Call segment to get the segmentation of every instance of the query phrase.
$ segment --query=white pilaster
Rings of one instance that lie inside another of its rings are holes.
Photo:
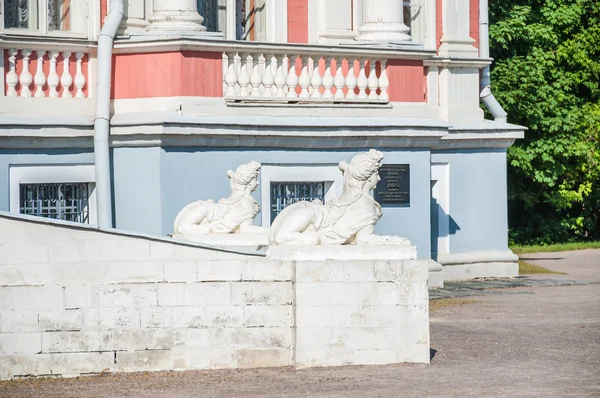
[[[357,41],[369,41],[386,43],[407,41],[411,40],[409,29],[403,22],[403,0],[363,0],[364,23],[359,29],[359,34],[356,38]]]
[[[206,31],[206,29],[202,24],[204,19],[198,12],[196,0],[153,0],[153,12],[150,19],[151,23],[145,29],[149,31],[177,31],[181,32],[192,31]]]
[[[441,45],[439,51],[439,56],[465,57],[476,58],[478,55],[478,49],[474,46],[475,40],[469,36],[470,24],[470,0],[442,0],[442,32]]]
[[[338,44],[345,41],[352,41],[356,35],[353,29],[353,17],[352,0],[332,1],[309,0],[308,4],[309,20],[309,43],[314,44]]]
[[[145,1],[149,2],[153,0],[126,0],[124,10],[125,14],[119,29],[119,34],[133,34],[141,32],[150,24],[147,20],[149,15],[146,11],[147,7]]]

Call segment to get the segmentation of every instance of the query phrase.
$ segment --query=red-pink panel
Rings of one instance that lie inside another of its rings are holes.
[[[425,102],[426,96],[426,77],[424,71],[423,61],[413,60],[389,60],[387,64],[387,74],[390,84],[388,91],[390,101],[395,102]]]
[[[474,46],[479,48],[479,0],[470,0],[470,37],[475,40]]]
[[[442,6],[442,0],[437,0],[436,3],[436,44],[438,48],[440,47],[441,43],[441,38],[443,34],[442,25],[443,27]]]
[[[308,0],[288,0],[288,43],[308,43]]]

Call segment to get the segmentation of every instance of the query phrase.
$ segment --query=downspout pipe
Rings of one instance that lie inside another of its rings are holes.
[[[94,146],[98,223],[100,228],[112,228],[112,202],[110,168],[109,135],[110,129],[110,97],[112,74],[112,61],[113,41],[124,15],[124,0],[112,0],[110,4],[110,11],[105,21],[98,38],[96,105],[94,123]]]
[[[507,114],[492,93],[490,85],[490,66],[488,65],[481,71],[480,80],[480,99],[493,116],[495,121],[506,123],[507,121]],[[480,58],[489,58],[489,28],[488,5],[488,0],[479,0],[479,36]]]

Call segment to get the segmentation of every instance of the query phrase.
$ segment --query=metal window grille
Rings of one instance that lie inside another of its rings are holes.
[[[48,184],[20,184],[20,213],[37,216],[89,224],[89,205],[90,183],[50,183]]]
[[[271,223],[275,219],[278,214],[286,207],[294,203],[301,201],[312,201],[317,199],[323,201],[324,201],[325,189],[325,182],[271,182],[270,190],[271,188]]]

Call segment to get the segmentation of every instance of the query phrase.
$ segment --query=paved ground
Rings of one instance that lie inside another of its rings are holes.
[[[600,397],[600,282],[600,249],[579,252],[545,253],[524,256],[532,263],[568,273],[568,275],[541,275],[532,279],[563,279],[597,282],[592,284],[548,287],[532,286],[503,290],[514,294],[472,296],[473,303],[436,310],[431,315],[432,365],[413,365],[354,367],[302,370],[278,369],[114,375],[65,380],[30,380],[22,382],[0,383],[0,397],[24,396],[93,396],[97,397],[114,396],[226,396],[243,396],[394,397]]]

